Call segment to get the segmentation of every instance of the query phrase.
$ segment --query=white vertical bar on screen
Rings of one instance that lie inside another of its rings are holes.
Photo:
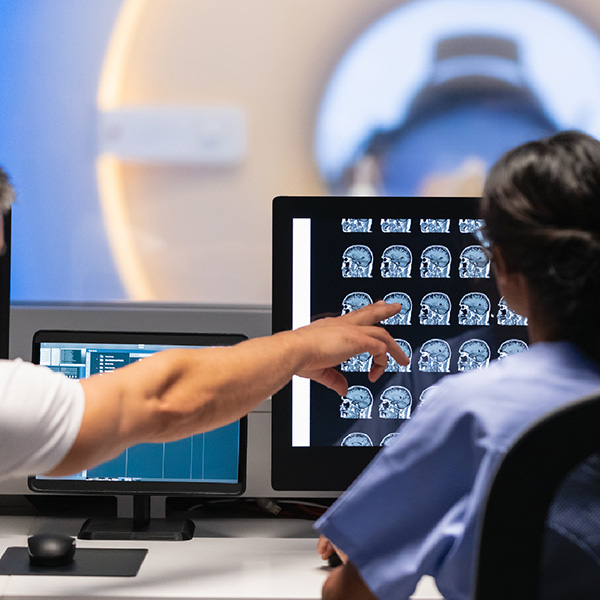
[[[310,446],[310,380],[296,376],[292,378],[292,446],[296,447],[303,446]]]
[[[292,328],[296,329],[310,323],[310,284],[311,254],[310,250],[311,230],[311,220],[307,218],[294,218],[293,223],[292,236]]]
[[[311,230],[311,221],[307,218],[293,218],[292,237],[292,328],[295,329],[310,324],[310,304]],[[294,376],[292,380],[292,446],[310,446],[310,380]]]

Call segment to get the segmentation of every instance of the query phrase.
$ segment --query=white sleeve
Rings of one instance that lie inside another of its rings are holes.
[[[85,400],[83,389],[79,382],[68,378],[45,367],[35,365],[18,360],[0,360],[0,479],[11,476],[22,476],[46,473],[61,462],[74,443],[80,428],[84,410]]]

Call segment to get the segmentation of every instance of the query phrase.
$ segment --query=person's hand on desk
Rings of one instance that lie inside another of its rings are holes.
[[[347,562],[347,555],[333,544],[327,537],[321,534],[317,543],[317,550],[321,556],[322,559],[329,562],[329,566],[339,566],[339,565]],[[336,562],[339,564],[334,564]]]
[[[326,580],[322,590],[322,596],[323,600],[377,600],[362,579],[354,566],[348,559],[347,555],[333,544],[329,539],[321,535],[317,544],[317,549],[323,560],[327,560],[336,553],[342,564],[334,568]]]

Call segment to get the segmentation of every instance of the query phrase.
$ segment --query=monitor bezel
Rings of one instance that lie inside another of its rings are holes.
[[[279,196],[273,199],[272,212],[272,236],[273,246],[272,279],[272,333],[292,328],[292,219],[305,217],[324,218],[360,217],[391,218],[401,202],[405,203],[402,212],[398,217],[409,217],[413,214],[420,214],[417,209],[418,203],[427,202],[434,212],[438,206],[448,218],[479,218],[479,197],[449,197],[315,196]],[[293,447],[291,440],[292,398],[292,386],[289,384],[272,397],[272,488],[279,491],[324,492],[338,494],[344,491],[378,453],[379,447],[351,448],[318,446],[314,447]]]
[[[238,481],[233,483],[194,481],[141,481],[83,480],[64,478],[45,478],[33,476],[28,476],[28,485],[31,490],[38,493],[71,494],[143,495],[162,496],[181,496],[194,495],[219,497],[226,496],[241,496],[246,488],[247,452],[247,416],[239,419]],[[33,335],[32,350],[32,362],[39,365],[41,344],[45,342],[60,343],[112,343],[135,344],[141,343],[184,347],[231,346],[249,338],[242,334],[233,334],[173,332],[92,331],[71,330],[39,330]]]
[[[4,250],[0,256],[0,359],[9,359],[9,354],[10,307],[10,290],[11,268],[11,209],[3,215]]]

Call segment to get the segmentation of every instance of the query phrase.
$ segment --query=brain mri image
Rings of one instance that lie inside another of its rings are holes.
[[[483,219],[459,219],[459,229],[460,233],[471,234],[482,227],[483,227],[484,223]]]
[[[372,440],[366,433],[358,432],[352,432],[344,437],[341,443],[341,446],[373,446]]]
[[[437,245],[433,245],[426,248],[421,254],[420,273],[422,278],[450,278],[451,253],[445,246]]]
[[[389,219],[381,219],[380,221],[381,231],[384,233],[411,233],[411,219]]]
[[[489,299],[485,294],[478,292],[473,292],[465,295],[460,301],[458,319],[459,325],[489,325],[490,310],[491,306]]]
[[[382,260],[380,269],[382,278],[411,278],[412,254],[408,247],[401,245],[393,245],[386,248],[382,255]]]
[[[382,392],[380,396],[379,411],[379,417],[382,419],[409,419],[412,401],[412,397],[408,389],[402,386],[390,386]]]
[[[372,233],[372,219],[351,219],[342,219],[342,231],[345,233]]]
[[[400,364],[392,357],[388,353],[388,364],[385,371],[388,372],[411,372],[412,349],[410,344],[406,340],[400,339],[395,339],[395,341],[403,352],[407,356],[409,360],[409,364],[405,366]]]
[[[340,417],[346,419],[370,419],[373,400],[371,392],[367,387],[356,385],[349,388],[346,396],[341,397],[342,401],[340,405]]]
[[[353,311],[373,303],[370,296],[366,293],[362,292],[352,292],[345,297],[342,302],[342,315],[347,314]]]
[[[527,318],[516,313],[509,308],[503,296],[499,301],[498,305],[497,320],[497,324],[503,326],[526,326],[528,323]]]
[[[399,433],[395,432],[394,432],[387,434],[381,441],[380,446],[386,446],[391,445],[394,441],[399,435]]]
[[[419,317],[421,325],[450,325],[451,302],[449,297],[445,294],[441,292],[432,292],[425,295],[421,301]]]
[[[450,366],[451,352],[450,345],[445,340],[439,339],[432,339],[425,342],[420,349],[420,357],[418,363],[419,371],[423,372],[450,373]]]
[[[352,357],[346,361],[341,364],[341,370],[347,372],[369,372],[372,362],[372,356],[368,352],[364,352]]]
[[[450,219],[420,219],[420,227],[421,233],[450,233]]]
[[[369,247],[362,245],[354,245],[349,247],[344,251],[343,256],[341,269],[343,278],[368,278],[372,277],[373,259],[373,255]]]
[[[388,304],[395,303],[400,303],[402,306],[401,310],[395,315],[381,322],[386,325],[411,325],[412,305],[412,301],[406,293],[400,292],[393,292],[388,294],[384,297],[384,301]]]
[[[512,354],[516,354],[528,350],[528,345],[524,341],[517,339],[510,339],[505,341],[499,346],[498,351],[498,359],[500,360]]]
[[[491,355],[490,349],[488,345],[485,341],[478,339],[471,339],[464,342],[459,348],[458,367],[458,371],[473,370],[486,368],[489,364]]]
[[[460,278],[490,278],[490,258],[481,246],[476,245],[472,245],[465,248],[460,254],[459,271]]]

